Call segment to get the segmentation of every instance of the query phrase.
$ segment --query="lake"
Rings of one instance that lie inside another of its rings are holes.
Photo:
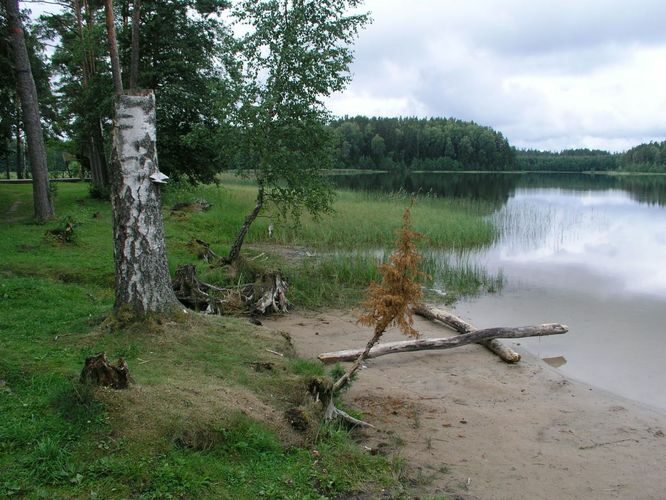
[[[571,329],[566,335],[519,340],[520,345],[541,358],[546,358],[566,375],[629,398],[666,410],[666,310],[666,176],[616,176],[572,174],[372,174],[334,177],[337,184],[355,189],[401,190],[472,199],[490,203],[494,211],[489,217],[498,229],[500,235],[491,247],[466,253],[463,259],[482,265],[489,273],[501,273],[505,281],[501,291],[458,301],[455,311],[479,327],[514,326],[551,322],[566,323]]]

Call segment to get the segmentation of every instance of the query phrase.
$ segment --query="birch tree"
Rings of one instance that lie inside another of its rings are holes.
[[[159,187],[164,178],[158,169],[157,152],[155,98],[152,91],[127,95],[123,93],[120,70],[116,54],[112,55],[112,66],[116,67],[114,76],[116,99],[114,120],[111,177],[113,220],[115,276],[115,310],[129,312],[134,316],[140,317],[150,313],[171,313],[180,305],[172,288],[168,267]],[[113,25],[112,0],[105,0],[107,19]],[[108,29],[110,50],[116,47],[115,29]]]
[[[345,87],[350,79],[349,66],[353,59],[351,45],[360,30],[369,20],[366,14],[350,12],[362,4],[360,0],[244,0],[237,3],[233,13],[236,20],[247,29],[247,34],[239,40],[236,56],[239,98],[229,113],[233,125],[240,131],[237,143],[235,166],[253,176],[257,184],[257,194],[255,206],[245,219],[239,230],[228,255],[229,262],[237,259],[250,226],[268,204],[273,205],[281,216],[292,216],[297,219],[304,210],[315,216],[331,210],[332,192],[322,172],[330,166],[332,137],[326,126],[330,118],[323,99]]]

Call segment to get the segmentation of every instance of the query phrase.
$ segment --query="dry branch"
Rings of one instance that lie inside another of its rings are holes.
[[[439,322],[462,334],[467,334],[476,330],[473,326],[460,318],[443,310],[428,307],[422,304],[413,307],[413,312],[432,321]],[[521,360],[521,355],[499,341],[494,339],[479,342],[486,348],[497,355],[504,361],[508,363],[515,363]]]
[[[544,324],[540,325],[509,328],[492,328],[479,330],[466,334],[453,336],[448,338],[424,339],[386,343],[377,345],[370,350],[368,358],[372,358],[395,353],[425,350],[434,350],[449,349],[472,343],[498,338],[519,338],[563,334],[569,330],[565,325],[557,324]],[[325,363],[332,363],[342,361],[353,361],[362,353],[364,349],[353,349],[340,351],[323,353],[318,356],[319,360]]]

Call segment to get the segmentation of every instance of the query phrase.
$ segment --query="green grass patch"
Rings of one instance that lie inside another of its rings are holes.
[[[88,199],[85,184],[60,184],[56,204],[60,218],[43,225],[33,225],[30,185],[0,186],[0,255],[0,415],[0,497],[96,497],[112,498],[203,497],[230,498],[322,498],[385,490],[400,492],[400,464],[368,454],[355,445],[348,433],[332,428],[320,429],[316,442],[291,430],[283,413],[303,397],[307,379],[324,374],[320,364],[295,358],[285,337],[253,326],[243,319],[189,316],[183,321],[134,326],[131,330],[110,333],[101,326],[113,303],[113,276],[111,218],[109,203]],[[94,389],[79,385],[78,377],[86,356],[103,351],[112,359],[122,356],[128,361],[135,383],[129,391]],[[193,233],[182,229],[190,224],[165,211],[172,267],[193,260],[186,247],[191,234],[213,241],[218,222],[207,214],[191,214]],[[50,237],[46,232],[63,226],[64,220],[74,221],[76,237],[69,242]],[[220,190],[222,196],[239,196],[239,215],[244,195]],[[285,353],[284,359],[269,353],[267,349]],[[238,272],[252,273],[250,263]],[[220,245],[231,237],[227,234],[219,237]],[[257,370],[256,366],[271,366],[266,370]]]
[[[358,303],[370,281],[379,278],[378,267],[394,244],[395,230],[399,227],[404,209],[411,201],[411,197],[403,193],[389,194],[339,191],[334,206],[334,213],[315,220],[305,215],[299,225],[278,219],[270,210],[253,224],[246,238],[245,254],[249,268],[239,268],[231,276],[224,270],[201,267],[197,270],[205,281],[226,284],[245,282],[254,272],[252,267],[280,268],[284,271],[291,286],[290,297],[295,304],[306,307],[340,307]],[[210,243],[215,252],[224,256],[242,220],[254,204],[257,189],[246,180],[224,175],[222,185],[172,189],[166,196],[165,206],[172,206],[176,203],[204,199],[213,205],[209,211],[183,214],[169,212],[167,230],[172,273],[178,264],[193,261],[186,243],[192,238],[198,238]],[[490,245],[497,236],[494,226],[486,217],[492,210],[491,206],[476,201],[421,196],[412,211],[413,227],[425,236],[419,247],[424,254],[462,251]],[[456,265],[452,261],[432,258],[424,261],[425,271],[431,275],[431,284],[446,288],[448,297],[458,297],[501,287],[501,277],[488,276],[480,266]],[[270,223],[274,225],[273,238],[267,236]]]

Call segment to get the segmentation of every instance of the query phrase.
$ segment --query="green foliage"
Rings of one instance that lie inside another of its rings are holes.
[[[531,150],[522,150],[517,152],[516,159],[516,169],[528,171],[565,172],[598,172],[609,171],[617,169],[618,155],[599,150],[579,149],[570,149],[559,152],[551,152]]]
[[[631,172],[641,172],[650,173],[659,172],[661,173],[666,172],[666,141],[660,142],[651,142],[647,144],[641,144],[630,149],[620,156],[619,164],[622,171]]]
[[[0,65],[3,69],[0,74],[0,167],[7,171],[16,161],[16,135],[24,136],[21,109],[16,89],[16,82],[14,65],[7,18],[4,5],[0,2]],[[43,130],[48,137],[59,133],[56,100],[51,91],[51,68],[47,61],[45,47],[40,38],[41,34],[39,28],[31,19],[27,11],[23,11],[21,17],[24,29],[25,40],[32,72],[39,98],[39,107]],[[24,172],[18,172],[20,177],[24,177]]]
[[[218,159],[218,151],[204,147],[189,135],[196,130],[209,130],[215,128],[218,119],[211,104],[217,100],[226,99],[230,92],[226,79],[220,77],[223,70],[221,65],[230,53],[230,33],[218,15],[228,6],[228,2],[219,0],[142,0],[141,5],[139,88],[154,89],[156,93],[157,134],[159,145],[160,170],[173,177],[182,177],[197,182],[211,182],[222,167]],[[125,78],[129,77],[131,25],[119,30],[119,47]]]
[[[337,168],[367,168],[393,171],[408,170],[509,170],[515,166],[515,152],[501,133],[474,123],[454,119],[434,118],[425,119],[411,118],[388,118],[356,116],[332,121],[331,128],[336,137],[335,162]]]
[[[348,15],[345,11],[358,5],[357,0],[338,0],[327,2],[308,0],[276,0],[237,2],[233,16],[247,32],[237,42],[233,72],[236,99],[227,110],[226,118],[233,125],[232,166],[255,179],[265,200],[280,217],[292,216],[297,220],[304,210],[315,216],[330,211],[332,192],[322,173],[330,164],[332,138],[326,125],[329,115],[322,100],[344,87],[350,78],[348,68],[352,58],[350,45],[368,18],[364,15]]]

